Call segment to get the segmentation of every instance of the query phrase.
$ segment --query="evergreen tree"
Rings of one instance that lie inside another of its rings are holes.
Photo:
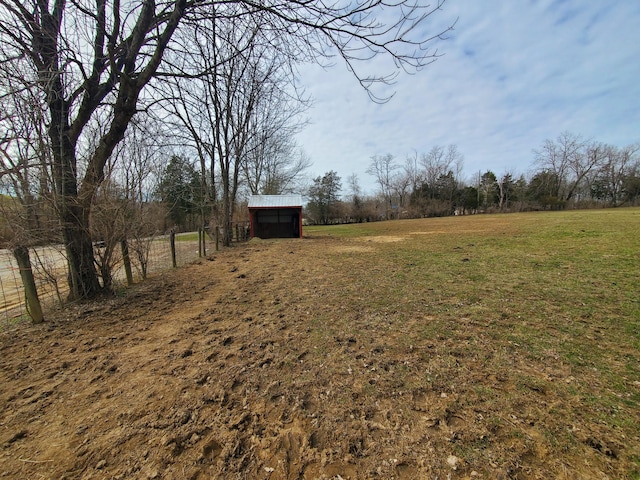
[[[322,177],[318,176],[313,181],[313,183],[308,192],[309,197],[308,210],[315,219],[316,223],[327,224],[331,222],[335,216],[339,199],[339,193],[341,189],[341,179],[334,170],[325,173]]]
[[[195,226],[195,217],[199,212],[202,201],[201,175],[187,159],[177,156],[173,156],[164,171],[156,193],[159,198],[165,205],[168,211],[168,216],[172,224],[183,230],[190,229]]]

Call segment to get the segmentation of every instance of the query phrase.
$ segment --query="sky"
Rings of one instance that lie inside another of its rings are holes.
[[[400,74],[392,88],[396,95],[382,106],[373,102],[345,66],[337,61],[330,69],[312,65],[301,67],[301,82],[315,103],[307,113],[309,124],[296,138],[313,163],[308,174],[314,177],[335,169],[342,178],[343,190],[346,194],[347,177],[355,173],[362,188],[369,194],[375,193],[375,179],[366,172],[373,155],[392,154],[401,165],[407,157],[427,153],[433,146],[455,144],[464,156],[464,178],[470,180],[480,172],[492,171],[497,175],[508,173],[529,175],[534,170],[534,149],[566,132],[620,147],[640,141],[640,0],[493,0],[486,2],[475,0],[448,0],[426,25],[426,32],[435,33],[458,19],[453,31],[447,34],[447,39],[431,45],[441,57],[414,75]],[[362,66],[376,73],[386,73],[384,59],[376,59]]]

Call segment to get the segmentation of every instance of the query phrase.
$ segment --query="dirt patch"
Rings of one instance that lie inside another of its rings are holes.
[[[357,281],[376,264],[344,265],[341,253],[376,250],[322,237],[310,240],[260,241],[233,248],[187,267],[154,278],[127,291],[126,296],[80,306],[61,312],[41,327],[25,326],[1,333],[0,404],[0,474],[8,478],[253,478],[258,479],[401,478],[623,478],[630,447],[614,430],[574,415],[570,399],[560,396],[553,383],[571,381],[566,366],[545,356],[536,367],[505,343],[494,349],[483,335],[483,326],[462,317],[456,335],[410,340],[410,332],[433,321],[427,304],[410,318],[394,313],[394,306],[370,305],[371,295]],[[368,237],[372,244],[401,241],[402,237]],[[491,368],[498,358],[511,366],[508,370]],[[554,439],[552,432],[561,432],[572,440]]]
[[[383,235],[379,236],[368,236],[358,239],[363,242],[384,243],[390,243],[401,242],[407,238],[404,236],[390,235]]]
[[[358,245],[345,245],[339,246],[334,248],[334,251],[340,253],[371,253],[376,251],[373,247]]]

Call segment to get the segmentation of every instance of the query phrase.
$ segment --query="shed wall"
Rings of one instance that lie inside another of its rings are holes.
[[[250,209],[251,227],[251,236],[265,239],[268,238],[298,238],[302,236],[301,223],[301,208],[290,207],[288,208],[262,208]]]

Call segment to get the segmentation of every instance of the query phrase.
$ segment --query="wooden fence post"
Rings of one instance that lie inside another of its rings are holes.
[[[170,233],[170,242],[171,252],[172,264],[173,268],[177,268],[176,256],[175,235],[175,231],[172,229]]]
[[[28,248],[24,246],[18,246],[13,249],[13,253],[18,265],[21,278],[23,283],[25,295],[25,299],[27,310],[32,319],[33,323],[42,323],[44,320],[42,309],[38,296],[32,269],[30,261]]]
[[[133,278],[130,257],[128,247],[128,243],[126,237],[121,242],[121,248],[127,283],[129,286],[133,285]]]
[[[205,227],[202,227],[202,242],[201,240],[202,248],[202,253],[205,258],[207,256],[206,249],[206,231]]]
[[[199,227],[198,230],[198,251],[199,257],[200,259],[203,255],[202,254],[203,233],[202,228]]]

